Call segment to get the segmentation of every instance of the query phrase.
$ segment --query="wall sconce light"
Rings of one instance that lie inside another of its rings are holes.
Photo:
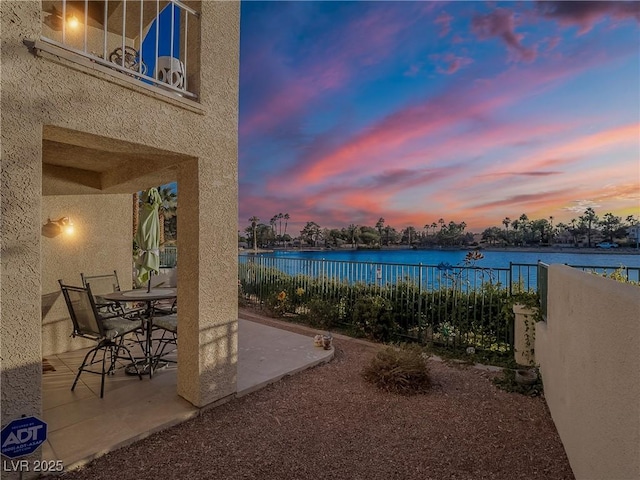
[[[78,28],[79,24],[79,21],[75,15],[69,15],[71,16],[67,16],[67,24],[69,28],[74,29]]]
[[[54,220],[48,219],[47,223],[42,227],[42,235],[51,238],[55,237],[64,232],[68,235],[73,234],[74,230],[74,226],[72,222],[69,217],[61,217],[60,219]]]
[[[47,15],[44,20],[44,23],[50,28],[56,31],[61,31],[63,27],[63,17],[61,12],[57,10],[54,5],[51,9],[51,11],[44,11]],[[79,27],[80,23],[77,17],[73,14],[66,14],[66,24],[67,28],[74,30]]]

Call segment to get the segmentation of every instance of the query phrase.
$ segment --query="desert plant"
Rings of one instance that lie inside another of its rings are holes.
[[[499,388],[505,391],[518,393],[533,397],[543,395],[543,387],[542,378],[538,369],[534,368],[535,374],[535,381],[527,384],[519,383],[516,379],[516,370],[505,368],[502,372],[502,374],[493,378],[493,383]]]
[[[629,279],[628,274],[624,266],[620,266],[619,268],[614,271],[610,273],[603,273],[602,276],[615,280],[622,283],[626,283],[640,286],[640,282],[632,281],[634,280]]]
[[[379,351],[362,373],[364,379],[385,391],[406,395],[424,393],[428,390],[431,384],[427,361],[428,356],[418,344],[403,344],[399,346],[388,346]]]

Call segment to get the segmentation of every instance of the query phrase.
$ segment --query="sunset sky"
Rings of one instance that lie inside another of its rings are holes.
[[[553,216],[555,223],[576,218],[590,205],[599,214],[640,215],[640,3],[607,1],[581,2],[241,2],[239,160],[239,229],[244,229],[254,214],[264,223],[279,212],[290,214],[290,233],[295,236],[308,220],[326,227],[343,227],[349,224],[374,225],[380,216],[399,231],[411,224],[419,229],[439,219],[467,223],[467,230],[477,232],[525,213],[532,219]]]

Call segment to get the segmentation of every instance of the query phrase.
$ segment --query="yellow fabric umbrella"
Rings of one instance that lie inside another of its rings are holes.
[[[149,282],[149,290],[151,276],[153,272],[159,273],[160,259],[159,245],[160,231],[160,226],[158,213],[161,202],[160,194],[156,188],[152,188],[142,193],[142,204],[138,229],[136,233],[136,239],[139,249],[136,259],[136,263],[138,270],[137,279],[142,284]]]

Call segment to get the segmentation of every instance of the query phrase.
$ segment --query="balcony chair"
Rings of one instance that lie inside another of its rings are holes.
[[[142,380],[142,374],[138,369],[134,358],[129,349],[124,343],[125,335],[134,332],[142,332],[142,322],[135,322],[117,315],[105,316],[98,311],[89,283],[84,287],[78,287],[63,284],[62,280],[58,280],[73,324],[72,336],[86,338],[96,342],[96,346],[89,350],[85,356],[70,390],[74,390],[82,372],[87,372],[101,375],[101,383],[100,398],[104,397],[104,383],[105,375],[115,373],[116,363],[119,359],[127,360],[133,365],[138,376]],[[102,364],[100,371],[92,370],[91,367],[98,362]],[[99,351],[102,351],[102,359],[95,359]],[[109,359],[109,363],[107,368],[107,355]]]
[[[101,295],[114,292],[121,290],[116,270],[113,273],[90,276],[80,273],[83,286],[86,287],[90,283],[96,306],[102,314],[112,315],[113,314],[127,318],[132,318],[137,320],[140,315],[145,312],[146,308],[142,307],[128,308],[126,304],[112,301],[104,299]]]
[[[145,64],[141,59],[139,52],[131,46],[125,46],[124,50],[120,47],[111,52],[108,59],[113,63],[124,68],[137,72],[143,75],[147,74],[147,68]],[[136,76],[132,74],[131,76]]]
[[[186,89],[186,74],[184,64],[177,58],[169,56],[161,56],[157,58],[157,63],[155,71],[155,78],[162,82],[181,89]]]

